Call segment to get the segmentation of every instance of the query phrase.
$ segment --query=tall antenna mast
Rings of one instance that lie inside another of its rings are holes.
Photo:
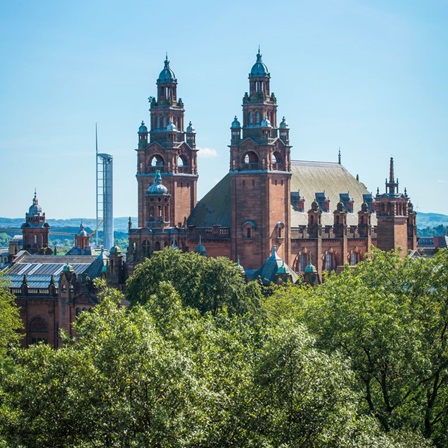
[[[98,142],[97,127],[97,123],[95,123],[95,142],[96,154],[95,158],[96,172],[96,228],[95,233],[96,243],[96,247],[98,247],[99,243],[98,237],[99,219],[99,209],[98,192],[99,182],[98,178],[99,174],[98,169],[99,171],[98,154]]]

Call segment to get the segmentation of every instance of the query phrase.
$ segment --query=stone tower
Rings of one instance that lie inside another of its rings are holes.
[[[408,249],[416,249],[416,237],[415,216],[407,194],[399,193],[398,189],[399,185],[398,180],[395,180],[394,173],[394,162],[391,156],[389,178],[385,183],[385,194],[377,194],[376,199],[377,231],[377,247],[382,250],[395,250],[400,246],[402,250],[401,255],[406,256]]]
[[[32,205],[29,207],[29,211],[26,214],[26,222],[22,225],[23,243],[23,249],[24,249],[33,254],[52,254],[52,250],[48,247],[49,243],[49,224],[46,222],[45,213],[42,212],[42,208],[39,206],[36,192],[35,191]]]
[[[256,269],[266,261],[275,245],[279,255],[288,265],[290,258],[290,184],[291,172],[289,134],[289,129],[284,117],[278,126],[277,121],[277,101],[275,95],[270,92],[270,75],[266,66],[262,61],[262,56],[259,50],[249,76],[249,93],[245,93],[243,100],[243,125],[235,118],[231,125],[230,164],[231,226],[231,258],[235,260],[239,258],[246,269]]]
[[[138,227],[146,227],[150,219],[150,211],[147,206],[145,196],[148,188],[153,182],[155,172],[159,171],[163,177],[165,185],[171,196],[170,201],[170,210],[164,215],[169,217],[169,226],[179,226],[183,224],[195,206],[197,198],[197,154],[194,129],[190,122],[184,131],[184,106],[182,100],[177,98],[177,81],[174,73],[170,67],[168,58],[166,58],[163,69],[157,80],[157,97],[150,97],[150,132],[143,122],[138,130],[139,140],[137,151],[138,211]]]

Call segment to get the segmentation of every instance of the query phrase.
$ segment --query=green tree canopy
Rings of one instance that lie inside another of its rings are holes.
[[[157,293],[161,282],[170,282],[179,293],[183,304],[198,309],[202,314],[209,312],[216,314],[218,310],[226,307],[230,314],[237,313],[242,314],[258,306],[258,302],[261,297],[261,291],[255,283],[246,284],[243,273],[239,267],[226,257],[211,258],[203,257],[196,253],[184,253],[170,247],[162,251],[154,253],[152,257],[138,266],[127,284],[127,296],[131,304],[143,304],[147,302],[150,296]]]
[[[20,316],[19,309],[16,304],[14,295],[8,291],[6,282],[2,278],[0,274],[0,359],[3,358],[9,348],[21,340],[23,335],[18,331],[23,329],[23,325]]]
[[[339,351],[350,360],[357,379],[357,387],[365,398],[363,402],[367,413],[375,416],[386,430],[401,428],[420,431],[428,438],[432,438],[441,446],[448,445],[448,354],[448,251],[439,251],[435,258],[401,259],[397,254],[375,251],[355,268],[347,268],[339,275],[332,275],[319,287],[310,290],[301,296],[303,301],[303,318],[313,334],[317,336],[318,346],[328,352]]]

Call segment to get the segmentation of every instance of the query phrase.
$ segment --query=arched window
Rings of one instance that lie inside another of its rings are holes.
[[[299,256],[298,265],[298,272],[304,272],[307,265],[307,256],[305,253],[301,253]]]
[[[41,316],[38,316],[33,318],[30,322],[28,326],[28,341],[29,345],[40,343],[38,342],[48,343],[48,326],[47,322],[45,318]]]
[[[247,239],[251,239],[253,236],[253,232],[255,228],[255,225],[253,221],[247,221],[243,224],[242,228],[243,232],[243,238]]]
[[[150,242],[146,240],[144,240],[142,244],[142,255],[145,257],[149,258],[150,256]]]
[[[356,252],[352,252],[350,255],[350,265],[356,265],[359,261],[359,254]]]
[[[177,159],[178,172],[182,173],[186,173],[188,169],[188,159],[184,155],[180,155]]]
[[[156,251],[160,251],[161,250],[161,246],[159,241],[157,241],[154,246],[154,250]]]
[[[258,169],[258,157],[256,153],[252,151],[247,151],[243,156],[243,169],[250,170]]]
[[[251,110],[249,113],[249,124],[252,125],[253,123],[253,113]]]
[[[282,160],[280,152],[277,151],[273,153],[271,157],[271,161],[272,169],[275,170],[279,170],[283,169]]]
[[[156,168],[160,170],[163,168],[164,164],[164,159],[158,154],[154,155],[153,155],[150,160],[150,167],[152,168]]]
[[[334,255],[331,253],[327,252],[325,255],[325,269],[326,271],[330,271],[334,269]]]

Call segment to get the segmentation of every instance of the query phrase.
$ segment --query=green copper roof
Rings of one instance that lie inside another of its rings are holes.
[[[256,57],[257,57],[256,63],[253,66],[249,75],[249,78],[260,77],[269,77],[270,75],[267,67],[262,61],[262,56],[259,49]]]
[[[169,61],[167,55],[166,58],[164,62],[164,69],[161,71],[157,81],[157,83],[172,83],[177,81],[174,73],[171,69],[169,65]]]

